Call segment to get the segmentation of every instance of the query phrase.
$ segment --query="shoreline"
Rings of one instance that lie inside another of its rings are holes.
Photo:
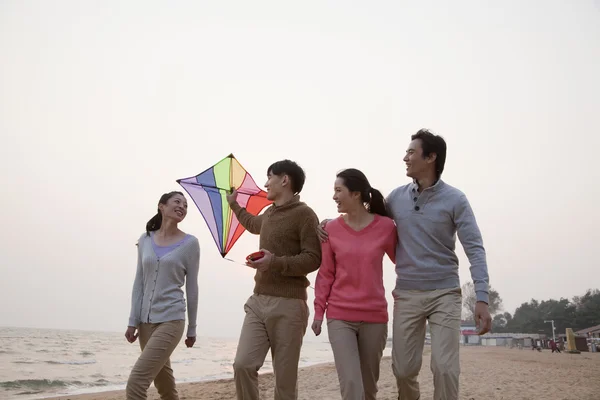
[[[124,393],[126,384],[120,385],[111,385],[104,387],[95,387],[81,388],[65,394],[58,394],[44,395],[44,397],[19,397],[24,400],[31,399],[41,400],[74,399],[100,399],[104,395],[120,394]],[[233,372],[223,376],[202,378],[197,380],[176,381],[177,390],[181,392],[179,388],[189,385],[194,385],[216,383],[233,383]],[[304,369],[311,369],[317,367],[335,367],[334,361],[327,361],[325,362],[307,363],[299,367],[299,372]],[[271,375],[270,379],[273,379],[273,370],[270,368],[266,368],[258,372],[259,378],[265,376]],[[149,393],[155,389],[153,383],[149,389]],[[389,357],[384,356],[382,360]]]
[[[124,390],[132,368],[140,353],[139,345],[128,344],[120,333],[83,335],[66,330],[59,332],[54,329],[11,328],[0,328],[0,337],[3,343],[0,347],[0,399],[9,398],[25,400],[65,398],[95,394],[100,397],[106,393]],[[183,387],[191,383],[204,383],[234,378],[233,366],[238,340],[212,339],[200,335],[195,348],[185,349],[182,344],[179,351],[174,352],[171,358],[177,384]],[[330,344],[322,340],[306,340],[303,344],[298,368],[308,367],[334,361]],[[268,354],[260,371],[260,375],[272,372],[272,359]]]
[[[99,388],[89,388],[91,391],[82,392],[83,389],[77,390],[73,393],[65,394],[60,394],[42,397],[36,397],[35,400],[86,400],[115,399],[122,399],[125,391],[125,384],[119,387],[121,388],[108,387],[104,390],[96,390]],[[175,382],[177,389],[180,394],[187,393],[191,388],[216,385],[227,385],[234,386],[233,376],[229,377],[215,378],[208,378],[199,380]],[[299,367],[299,375],[308,370],[327,368],[335,369],[335,365],[332,360],[331,362],[319,362],[312,364]],[[274,380],[273,370],[258,371],[259,379],[259,387],[263,379]],[[148,399],[159,399],[156,389],[153,384],[148,390]],[[391,360],[390,356],[383,356],[382,363],[387,358]]]
[[[461,371],[459,399],[464,400],[525,400],[553,398],[559,393],[562,400],[597,400],[600,392],[600,381],[597,377],[597,372],[600,368],[600,353],[583,353],[575,355],[566,353],[535,352],[513,348],[472,346],[460,348]],[[300,367],[298,374],[298,400],[341,400],[337,373],[334,362],[324,362],[313,365]],[[231,400],[236,398],[235,385],[232,377],[207,381],[177,383],[177,389],[181,398],[212,400]],[[390,356],[383,356],[381,364],[377,398],[383,400],[392,400],[397,398],[396,380],[392,372]],[[431,364],[430,349],[426,347],[423,353],[423,361],[418,380],[420,385],[422,398],[429,399],[433,397],[433,376],[431,372]],[[55,400],[120,400],[124,398],[124,390],[115,390],[82,394],[45,397]],[[272,371],[259,372],[259,386],[260,398],[269,399],[274,397],[274,376]],[[152,384],[148,391],[148,400],[160,399],[156,390]]]

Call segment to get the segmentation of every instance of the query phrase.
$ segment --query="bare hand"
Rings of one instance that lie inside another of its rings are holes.
[[[326,225],[330,220],[331,219],[324,219],[317,227],[317,234],[321,242],[327,242],[328,238],[328,234],[324,229]]]
[[[189,348],[193,347],[194,343],[195,345],[196,337],[192,337],[188,336],[185,341],[186,346]]]
[[[226,195],[226,199],[227,201],[230,206],[236,203],[238,192],[237,194],[237,190],[233,189],[230,193]]]
[[[314,320],[311,327],[316,336],[319,336],[321,332],[322,326],[322,320]]]
[[[491,330],[492,322],[492,318],[489,312],[488,304],[481,301],[477,301],[475,308],[475,320],[479,335],[483,335]]]
[[[125,336],[128,342],[130,343],[134,343],[138,337],[140,332],[136,333],[137,328],[129,326],[126,331]]]
[[[262,272],[264,272],[268,270],[272,259],[273,257],[272,253],[267,250],[263,249],[259,250],[265,253],[263,257],[255,261],[247,261],[246,264],[248,266],[256,269]]]

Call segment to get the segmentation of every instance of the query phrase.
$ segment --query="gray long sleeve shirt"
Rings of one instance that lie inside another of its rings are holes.
[[[198,239],[192,235],[186,242],[159,259],[152,246],[152,238],[144,233],[138,240],[138,263],[132,291],[129,326],[138,327],[140,323],[158,323],[176,320],[185,320],[186,304],[182,287],[185,283],[187,297],[188,327],[186,336],[195,338],[198,303],[198,279],[200,252]]]
[[[393,189],[386,199],[396,223],[399,238],[396,254],[396,270],[397,276],[396,289],[413,290],[429,290],[461,287],[458,271],[458,258],[455,252],[456,233],[471,264],[470,269],[478,301],[489,302],[488,286],[489,282],[485,251],[481,234],[471,207],[465,195],[459,190],[439,180],[436,184],[418,193],[416,182]]]

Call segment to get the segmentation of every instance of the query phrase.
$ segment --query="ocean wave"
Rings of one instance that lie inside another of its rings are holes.
[[[78,360],[70,361],[59,361],[49,360],[51,361],[46,361],[44,362],[48,364],[59,365],[76,365],[95,364],[97,360],[76,361]]]
[[[15,394],[17,395],[34,395],[39,394],[44,392],[40,390],[36,390],[34,391],[29,391],[19,392]]]
[[[38,379],[27,379],[23,380],[16,380],[12,381],[0,382],[0,387],[7,389],[16,390],[22,389],[37,390],[43,390],[61,388],[65,388],[71,386],[81,385],[83,383],[79,381],[72,381],[68,382],[60,380]]]
[[[196,360],[194,359],[183,359],[179,360],[171,360],[170,362],[173,364],[190,364],[194,362]]]
[[[105,386],[110,382],[104,379],[99,379],[92,383],[85,383],[76,380],[72,381],[41,379],[25,379],[23,380],[19,380],[0,382],[0,387],[9,390],[23,390],[40,392],[52,389],[60,389],[77,387],[88,386],[88,387]],[[32,394],[24,392],[20,394]]]

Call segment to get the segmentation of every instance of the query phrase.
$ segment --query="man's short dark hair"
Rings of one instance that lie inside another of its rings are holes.
[[[268,167],[267,174],[271,173],[272,174],[280,176],[282,175],[286,175],[290,178],[292,191],[296,194],[300,193],[302,190],[306,179],[304,170],[296,163],[290,160],[285,159],[274,163]]]
[[[421,143],[423,158],[427,157],[434,152],[436,155],[435,165],[436,175],[438,179],[441,177],[444,169],[446,158],[447,146],[445,140],[440,136],[432,133],[426,129],[420,129],[419,131],[411,136],[411,140],[420,139]]]

